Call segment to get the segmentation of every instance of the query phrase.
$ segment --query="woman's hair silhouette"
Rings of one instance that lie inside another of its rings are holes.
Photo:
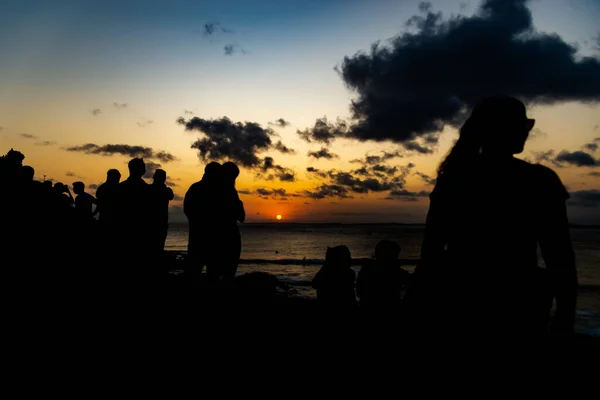
[[[499,95],[484,99],[475,105],[470,116],[461,128],[459,138],[445,159],[438,168],[438,177],[447,174],[458,173],[471,165],[482,152],[503,156],[511,156],[522,152],[529,133],[535,124],[535,120],[527,117],[525,105],[519,100],[509,96]]]

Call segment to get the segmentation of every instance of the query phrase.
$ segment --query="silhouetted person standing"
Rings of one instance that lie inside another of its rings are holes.
[[[75,209],[77,213],[79,219],[86,222],[91,220],[95,214],[92,209],[97,202],[95,197],[85,191],[85,184],[79,181],[73,183],[73,192],[77,195],[75,198]]]
[[[151,219],[152,239],[152,251],[160,256],[164,250],[165,243],[168,229],[168,214],[169,202],[175,197],[172,189],[166,186],[166,181],[167,177],[165,171],[161,169],[157,169],[154,174],[153,179],[153,183],[149,186],[151,206],[149,217]]]
[[[573,248],[571,244],[565,203],[569,195],[557,175],[547,167],[531,164],[513,157],[521,152],[535,121],[527,118],[525,106],[518,100],[504,95],[486,99],[477,104],[460,130],[460,137],[439,168],[437,183],[432,193],[422,250],[422,263],[416,270],[421,305],[428,294],[438,305],[430,304],[429,312],[438,312],[445,322],[436,319],[436,327],[444,324],[450,332],[508,336],[529,335],[542,335],[546,333],[551,296],[555,297],[557,310],[552,325],[553,330],[569,333],[573,330],[576,301],[577,279]],[[536,248],[539,244],[547,270],[538,269]],[[545,285],[546,272],[553,285]]]
[[[119,184],[119,229],[122,249],[120,253],[125,263],[124,270],[128,281],[135,280],[135,284],[143,285],[154,277],[150,262],[151,235],[149,229],[149,186],[142,178],[146,171],[145,164],[142,158],[134,158],[128,163],[129,177]]]
[[[117,169],[110,169],[107,173],[107,177],[105,182],[99,186],[96,192],[97,202],[97,210],[99,214],[99,220],[102,225],[113,226],[116,220],[117,204],[119,200],[119,186],[121,175]]]
[[[234,278],[236,274],[241,253],[241,237],[238,226],[238,222],[243,223],[245,219],[245,212],[243,204],[235,188],[235,182],[240,172],[238,167],[233,162],[225,162],[222,167],[222,204],[223,208],[221,214],[223,221],[216,226],[220,233],[220,257],[221,269],[219,274],[224,279],[230,281]]]
[[[219,242],[215,227],[222,217],[219,214],[222,209],[221,199],[222,177],[221,165],[215,161],[206,165],[202,179],[191,185],[184,198],[184,212],[189,221],[188,258],[186,268],[186,274],[195,284],[199,282],[203,267],[207,266],[207,277],[212,280],[218,278],[217,268],[219,260],[217,259]]]

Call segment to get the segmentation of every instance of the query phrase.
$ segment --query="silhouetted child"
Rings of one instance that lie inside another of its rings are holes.
[[[328,308],[345,309],[353,308],[356,304],[354,285],[356,274],[351,268],[351,255],[349,249],[345,246],[341,245],[332,248],[328,247],[326,253],[325,263],[315,276],[312,282],[312,286],[317,290],[317,299],[319,304]]]
[[[408,283],[409,274],[401,268],[400,260],[398,260],[401,250],[399,245],[391,241],[383,240],[376,245],[375,252],[375,259],[367,262],[361,269],[358,275],[357,282],[357,295],[360,300],[360,306],[373,310],[378,310],[395,309],[400,306],[402,298],[403,291]]]

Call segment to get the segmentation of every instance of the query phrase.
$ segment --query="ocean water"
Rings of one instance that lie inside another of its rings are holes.
[[[395,241],[401,245],[405,268],[410,271],[414,268],[414,261],[418,260],[424,229],[423,225],[347,224],[296,224],[274,223],[272,224],[241,224],[240,229],[242,237],[242,250],[239,274],[255,271],[262,271],[272,273],[283,283],[288,285],[292,294],[303,296],[315,296],[314,290],[310,287],[310,283],[323,261],[327,246],[347,245],[354,259],[371,257],[375,246],[379,241],[385,239]],[[578,305],[578,330],[600,336],[600,229],[586,228],[572,228],[571,236],[576,255],[579,281],[581,287]],[[171,224],[166,243],[166,250],[179,251],[187,251],[188,231],[187,224]],[[354,266],[354,270],[358,272],[359,266]]]

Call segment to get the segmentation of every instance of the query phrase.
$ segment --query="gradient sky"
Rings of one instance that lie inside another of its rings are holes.
[[[432,155],[405,151],[398,143],[338,140],[328,149],[341,157],[330,160],[307,158],[307,152],[321,149],[321,145],[303,141],[295,131],[312,127],[316,119],[325,116],[331,121],[350,116],[349,104],[355,95],[334,70],[345,57],[369,48],[374,41],[392,38],[405,30],[405,21],[419,12],[418,1],[353,0],[167,1],[14,0],[0,2],[0,153],[15,147],[26,155],[25,163],[36,168],[36,179],[48,178],[67,183],[82,179],[88,186],[103,183],[107,169],[117,167],[126,178],[128,156],[118,154],[107,156],[65,150],[86,143],[139,145],[173,154],[179,160],[167,163],[152,159],[168,172],[176,194],[183,197],[189,185],[201,178],[205,163],[189,145],[201,136],[200,132],[188,132],[176,121],[178,117],[211,119],[226,116],[233,121],[252,121],[275,130],[285,145],[296,150],[295,156],[268,151],[260,156],[272,156],[277,163],[296,172],[295,182],[266,181],[251,170],[243,170],[237,185],[245,205],[249,221],[273,221],[278,213],[288,222],[423,222],[428,204],[427,196],[388,200],[385,192],[354,194],[352,199],[326,198],[316,200],[303,195],[324,183],[306,172],[306,167],[349,171],[359,167],[352,160],[400,150],[405,157],[389,160],[388,167],[415,164],[406,177],[406,190],[415,193],[433,189],[416,172],[434,176],[436,167],[457,136],[456,129],[446,126]],[[576,152],[600,135],[600,105],[569,102],[529,108],[529,114],[538,121],[535,134],[520,157],[536,160],[536,153],[551,150]],[[567,43],[577,44],[580,56],[600,56],[600,39],[597,22],[600,18],[600,0],[533,0],[529,2],[536,30],[560,35]],[[585,200],[568,207],[572,222],[600,224],[600,167],[568,164],[554,168],[572,193],[585,194]],[[433,9],[449,14],[471,14],[479,8],[479,1],[447,1],[431,1]],[[289,196],[260,196],[260,189],[270,190],[284,188]],[[267,125],[281,117],[292,124],[284,128]],[[180,201],[174,201],[173,218],[181,220]],[[205,34],[205,24],[218,22],[214,34]],[[226,55],[223,48],[233,44],[233,54]],[[600,151],[585,150],[598,160]]]

